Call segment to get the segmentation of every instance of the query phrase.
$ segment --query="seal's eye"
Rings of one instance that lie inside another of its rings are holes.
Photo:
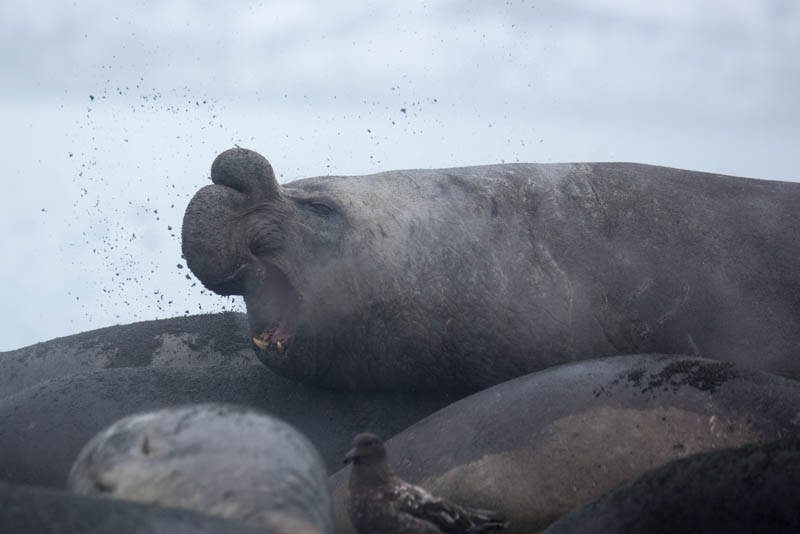
[[[334,212],[334,208],[323,202],[315,201],[308,204],[308,206],[316,215],[326,216]]]

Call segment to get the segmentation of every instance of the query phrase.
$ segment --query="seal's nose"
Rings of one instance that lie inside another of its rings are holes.
[[[280,195],[280,187],[275,177],[274,172],[268,160],[256,152],[242,148],[234,148],[225,151],[218,155],[211,166],[211,179],[216,184],[226,186],[248,195],[253,194],[269,199]]]

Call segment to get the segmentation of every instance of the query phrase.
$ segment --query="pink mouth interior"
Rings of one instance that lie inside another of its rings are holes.
[[[276,343],[280,342],[284,347],[288,347],[288,344],[295,334],[296,328],[297,303],[296,299],[289,299],[281,311],[282,315],[276,322],[272,321],[264,327],[256,337],[266,342]]]
[[[272,268],[263,282],[253,291],[248,291],[245,295],[245,301],[252,333],[254,337],[266,343],[268,350],[273,349],[283,352],[290,346],[296,331],[299,302],[299,297],[285,276],[278,269]]]

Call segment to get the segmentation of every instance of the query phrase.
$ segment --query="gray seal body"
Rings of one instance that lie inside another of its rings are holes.
[[[234,534],[264,534],[264,531],[237,522],[199,514],[188,510],[174,509],[145,504],[87,497],[38,488],[11,485],[0,481],[0,532],[12,534]]]
[[[488,508],[503,513],[510,522],[509,533],[537,532],[562,515],[626,481],[667,462],[701,452],[769,441],[788,436],[800,437],[800,382],[718,361],[691,357],[646,355],[615,357],[562,365],[500,384],[454,403],[401,432],[386,443],[390,462],[398,476],[448,500],[467,506]],[[337,533],[351,532],[343,503],[347,492],[347,469],[331,477]]]
[[[122,418],[136,413],[195,403],[233,403],[260,409],[286,421],[309,437],[320,452],[329,469],[339,468],[342,452],[348,448],[352,437],[366,427],[375,428],[387,435],[392,435],[456,399],[455,395],[444,392],[355,392],[323,390],[295,383],[278,375],[259,363],[251,366],[175,367],[137,367],[102,370],[52,379],[0,400],[0,481],[59,488],[64,487],[70,467],[83,446],[98,432]]]
[[[800,500],[797,489],[800,485],[800,443],[796,440],[780,440],[768,444],[748,446],[739,449],[711,452],[671,462],[619,487],[557,521],[547,530],[546,534],[591,534],[595,533],[622,534],[670,534],[687,532],[724,532],[728,534],[773,533],[800,533]]]
[[[232,405],[200,404],[137,414],[120,420],[98,434],[82,450],[71,470],[67,485],[68,489],[77,494],[108,497],[194,510],[200,513],[236,520],[274,533],[333,534],[326,470],[318,453],[305,436],[284,422],[260,412]]]
[[[512,164],[445,169],[392,171],[366,176],[332,176],[304,179],[279,185],[267,160],[250,150],[232,149],[219,155],[210,169],[213,183],[198,191],[185,211],[181,242],[188,266],[208,288],[222,294],[243,294],[259,358],[273,369],[296,379],[342,388],[478,390],[508,379],[565,362],[623,354],[659,353],[694,354],[800,378],[800,232],[800,184],[748,179],[630,163]]]
[[[258,363],[247,337],[247,320],[245,314],[228,312],[139,322],[103,328],[63,337],[0,353],[0,399],[50,379],[105,369],[136,367],[189,367],[246,366]]]

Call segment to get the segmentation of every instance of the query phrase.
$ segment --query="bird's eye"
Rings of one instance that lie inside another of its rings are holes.
[[[312,211],[318,215],[325,216],[330,214],[335,210],[330,206],[324,202],[316,201],[308,204],[308,206]]]

